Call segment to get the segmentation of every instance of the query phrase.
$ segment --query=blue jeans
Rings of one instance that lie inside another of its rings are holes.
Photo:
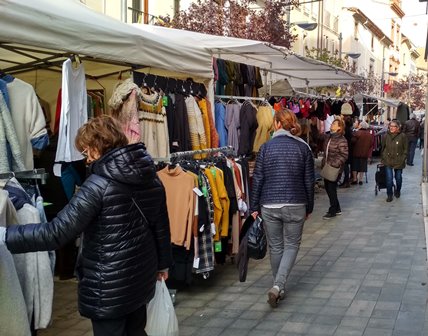
[[[415,151],[417,144],[418,139],[416,138],[409,138],[408,141],[408,149],[407,160],[407,164],[411,165],[413,162],[415,154]]]
[[[391,167],[385,166],[386,180],[387,192],[388,196],[392,196],[393,194],[393,170],[395,174],[396,187],[396,191],[399,192],[401,191],[402,183],[402,169],[394,169]]]
[[[264,222],[264,226],[269,246],[271,267],[274,279],[274,285],[278,286],[281,290],[285,288],[285,284],[288,277],[295,262],[299,248],[301,243],[303,227],[306,217],[306,205],[293,205],[275,209],[262,207],[261,211]]]

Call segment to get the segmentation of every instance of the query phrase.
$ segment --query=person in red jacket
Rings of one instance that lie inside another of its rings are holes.
[[[364,175],[367,171],[368,159],[371,155],[371,151],[373,147],[374,140],[372,135],[369,129],[369,125],[366,121],[361,122],[357,131],[353,133],[351,140],[352,152],[352,174],[353,180],[350,184],[357,184],[362,185]]]

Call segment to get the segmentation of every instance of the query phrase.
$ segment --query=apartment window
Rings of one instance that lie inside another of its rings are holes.
[[[402,57],[403,61],[403,65],[406,66],[406,56],[404,52]]]
[[[352,70],[351,68],[352,73],[356,73],[357,69],[357,63],[354,59],[352,62]]]
[[[141,22],[141,17],[142,13],[141,12],[141,0],[132,0],[132,23],[136,23]]]
[[[372,33],[371,40],[371,50],[374,51],[374,39],[375,41],[374,36]]]
[[[324,11],[324,25],[329,28],[330,28],[330,25],[331,15],[329,11]]]
[[[334,18],[333,26],[333,30],[336,32],[338,32],[339,18],[340,17],[336,16]]]
[[[374,66],[373,62],[371,62],[369,68],[369,74],[371,77],[374,73]]]
[[[355,22],[354,25],[354,39],[357,40],[358,40],[358,22]]]

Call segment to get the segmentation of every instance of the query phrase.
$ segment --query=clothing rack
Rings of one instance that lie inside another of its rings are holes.
[[[178,152],[172,153],[170,154],[170,158],[174,158],[187,157],[200,154],[212,154],[220,152],[227,154],[234,154],[234,150],[232,146],[224,146],[222,147],[197,150]]]
[[[241,96],[223,95],[215,95],[215,98],[224,99],[230,99],[245,100],[249,100],[264,101],[267,99],[263,97],[257,97]]]
[[[293,93],[296,95],[306,96],[306,97],[318,99],[323,99],[340,100],[347,99],[351,99],[353,98],[349,96],[337,97],[330,96],[324,95],[316,95],[303,92],[294,90],[293,89]]]
[[[12,172],[4,173],[0,174],[0,179],[9,179],[14,177],[18,179],[26,179],[37,180],[41,180],[41,184],[46,184],[47,179],[49,175],[50,174],[46,173],[45,168],[38,168],[40,169],[26,170],[28,171]]]

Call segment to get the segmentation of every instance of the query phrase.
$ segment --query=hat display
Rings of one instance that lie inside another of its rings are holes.
[[[353,110],[351,104],[347,103],[344,103],[341,108],[341,114],[344,115],[351,115],[353,114]]]

